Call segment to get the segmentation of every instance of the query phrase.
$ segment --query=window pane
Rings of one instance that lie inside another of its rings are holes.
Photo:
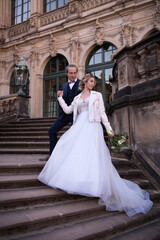
[[[111,77],[112,77],[112,68],[108,68],[110,69],[105,69],[105,82],[108,83],[109,82]]]
[[[65,0],[65,4],[67,5],[68,4],[68,0]]]
[[[15,8],[18,4],[18,0],[15,0]]]
[[[20,15],[22,13],[21,9],[22,9],[20,5],[17,9],[17,15]]]
[[[94,64],[93,60],[93,56],[92,56],[89,62],[89,65],[93,65]]]
[[[112,51],[105,51],[105,62],[111,61],[110,57],[112,53]]]
[[[22,5],[22,0],[18,0],[18,5]]]
[[[51,70],[52,74],[54,72],[56,72],[56,62],[52,62],[51,65]]]
[[[23,3],[27,3],[29,1],[27,0],[23,0]]]
[[[26,12],[24,15],[23,13],[23,21],[25,21],[29,18],[28,17]]]
[[[102,61],[102,54],[100,52],[99,54],[95,54],[95,64],[101,63]]]
[[[23,6],[23,11],[24,13],[27,12],[28,8],[27,10],[27,4],[26,2]]]
[[[64,1],[63,0],[59,0],[58,3],[58,7],[62,7],[64,5]]]
[[[49,12],[50,10],[50,4],[47,4],[46,7],[46,11]]]
[[[30,2],[28,2],[28,9],[30,12]]]
[[[56,1],[52,2],[51,3],[51,10],[57,9],[56,8]]]
[[[16,19],[16,23],[19,24],[17,23],[21,23],[21,16],[18,16]]]
[[[102,70],[98,70],[100,71],[96,71],[92,72],[92,73],[96,80],[96,83],[95,90],[99,92],[102,92]]]
[[[101,47],[100,49],[99,49],[94,53],[101,53],[102,51]]]

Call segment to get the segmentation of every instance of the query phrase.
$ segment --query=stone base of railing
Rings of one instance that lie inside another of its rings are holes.
[[[0,97],[0,122],[3,122],[8,121],[12,119],[21,118],[29,118],[29,96],[14,94],[11,95]]]

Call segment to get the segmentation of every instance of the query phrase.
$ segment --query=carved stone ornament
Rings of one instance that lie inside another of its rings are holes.
[[[55,39],[53,36],[53,34],[50,34],[49,50],[51,56],[54,57],[57,55],[57,47]]]
[[[95,38],[95,42],[99,45],[101,46],[103,44],[104,40],[104,34],[103,30],[104,28],[102,24],[102,23],[99,22],[99,19],[96,19],[96,27]]]
[[[68,14],[68,6],[64,7],[62,8],[64,9],[58,9],[41,16],[40,19],[40,25],[43,26],[59,21],[63,19],[65,20],[67,18]]]
[[[39,52],[36,45],[36,42],[35,41],[31,43],[32,48],[31,46],[30,60],[30,64],[32,65],[33,64],[34,65],[36,59],[38,62],[39,58]]]
[[[160,30],[160,4],[159,0],[157,0],[156,3],[156,7],[155,18],[153,23],[154,27]]]
[[[30,27],[32,28],[36,27],[37,23],[37,18],[36,17],[32,17],[31,19],[30,17]]]
[[[128,25],[125,25],[121,27],[121,31],[123,42],[123,46],[128,46],[132,45],[132,27]]]
[[[121,84],[125,83],[125,66],[123,65],[121,65],[118,70],[119,70],[119,75],[118,73],[119,79]]]
[[[78,7],[77,3],[72,3],[70,4],[69,5],[69,14],[73,14],[73,13],[77,12],[78,8]]]
[[[11,27],[8,32],[8,36],[10,37],[21,34],[25,32],[29,31],[30,27],[30,23],[29,20],[23,23],[21,23],[17,25]]]
[[[70,50],[70,52],[75,52],[76,50],[80,51],[81,49],[79,40],[75,39],[73,40],[71,40],[69,44]]]
[[[95,8],[99,6],[103,5],[111,1],[107,0],[82,0],[81,6],[82,10],[82,11],[86,11],[90,9]]]
[[[18,54],[18,49],[16,45],[15,44],[13,51],[13,61],[15,65],[17,65],[19,61],[20,58]]]

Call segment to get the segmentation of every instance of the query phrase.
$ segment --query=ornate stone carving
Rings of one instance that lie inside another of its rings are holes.
[[[125,25],[121,27],[121,33],[123,41],[122,39],[123,42],[122,45],[124,46],[128,46],[132,45],[132,26],[128,25]]]
[[[73,14],[73,13],[77,12],[77,7],[78,9],[77,3],[72,3],[70,4],[69,5],[69,14]]]
[[[30,27],[33,28],[37,27],[37,17],[34,17],[30,18]]]
[[[36,60],[38,61],[39,59],[39,53],[38,49],[36,45],[36,43],[34,40],[31,44],[32,48],[31,46],[30,60],[30,65],[34,64],[33,65],[33,68]]]
[[[57,55],[57,47],[55,37],[54,39],[53,34],[50,34],[49,50],[51,56],[54,57]]]
[[[66,19],[68,15],[68,6],[64,7],[62,8],[64,9],[58,9],[52,12],[48,12],[50,13],[44,15],[40,17],[40,25],[43,26],[50,24],[63,19]]]
[[[74,39],[70,41],[69,45],[70,51],[70,55],[73,62],[76,62],[76,60],[77,50],[78,52],[81,51],[80,43],[78,39]]]
[[[10,28],[8,32],[8,36],[10,37],[18,35],[26,32],[29,31],[30,27],[30,21],[29,20],[23,23],[18,24]]]
[[[119,73],[118,72],[119,79],[121,84],[125,83],[125,65],[121,65],[121,67],[120,65],[118,69]]]
[[[81,4],[81,7],[83,12],[93,8],[95,8],[102,5],[103,5],[107,3],[111,1],[109,0],[83,0]]]
[[[13,51],[13,60],[15,65],[17,65],[19,61],[20,58],[18,54],[18,49],[16,45],[15,44]]]
[[[101,46],[103,44],[104,40],[104,34],[103,30],[104,28],[102,24],[102,23],[99,22],[99,19],[96,19],[96,31],[95,42],[99,45]]]
[[[160,1],[158,0],[154,2],[156,3],[155,10],[156,8],[155,13],[155,18],[153,24],[155,28],[160,29]]]

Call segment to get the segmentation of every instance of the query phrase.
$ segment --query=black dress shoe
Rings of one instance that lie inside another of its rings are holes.
[[[48,160],[50,157],[50,155],[47,156],[47,157],[39,159],[39,161],[48,161]]]

